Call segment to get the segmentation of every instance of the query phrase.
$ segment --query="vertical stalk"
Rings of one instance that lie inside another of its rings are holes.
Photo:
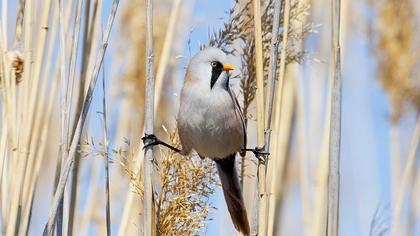
[[[7,18],[8,20],[8,0],[3,0],[2,3],[2,26],[3,32],[4,32],[2,36],[3,36],[3,42],[5,46],[6,51],[8,47],[8,38],[7,40],[8,29],[7,25],[8,23]]]
[[[171,52],[172,48],[174,32],[176,27],[177,20],[180,10],[181,0],[174,0],[169,19],[162,50],[159,59],[155,82],[156,81],[154,98],[157,105],[155,108],[155,114],[157,108],[159,105],[161,96],[159,96],[162,89],[164,77],[168,62],[169,56]]]
[[[146,69],[145,102],[145,134],[154,134],[154,63],[153,40],[153,5],[152,0],[146,0]],[[152,218],[154,214],[153,212],[153,191],[151,177],[152,177],[153,159],[153,147],[145,148],[144,161],[144,211],[143,215],[144,219],[144,236],[151,236],[155,225]]]
[[[266,120],[265,135],[265,152],[269,152],[270,148],[271,132],[271,122],[273,110],[274,98],[276,97],[275,103],[277,107],[275,114],[275,122],[274,126],[276,129],[276,136],[280,138],[280,129],[279,131],[283,104],[283,92],[286,64],[286,53],[289,29],[290,7],[290,0],[285,0],[283,18],[283,28],[284,28],[282,40],[282,48],[280,58],[279,85],[276,91],[277,66],[278,54],[278,32],[280,19],[281,5],[281,0],[276,0],[275,5],[273,23],[272,36],[270,48],[270,59],[269,82],[271,79],[271,85],[268,86],[267,90],[269,94],[267,97],[268,101],[267,113],[268,116]],[[273,232],[273,226],[275,223],[276,214],[268,215],[272,217],[268,219],[268,232]],[[278,160],[279,165],[277,165],[273,168],[281,167],[281,171],[284,165],[284,160]],[[270,209],[276,209],[276,202],[273,200],[273,206],[269,205]],[[279,147],[279,139],[276,139],[275,147]],[[273,211],[268,211],[268,207],[266,205],[266,211],[269,213]],[[285,158],[286,158],[286,155],[280,155]],[[266,168],[268,165],[268,161],[267,159]],[[273,187],[273,184],[269,185]]]
[[[278,48],[279,41],[278,40],[278,33],[280,25],[281,0],[275,0],[274,7],[272,34],[270,49],[269,73],[266,87],[268,92],[265,107],[266,120],[265,125],[265,139],[266,144],[269,143],[271,130],[270,132],[272,114],[273,110],[273,104],[276,86],[277,70]],[[265,146],[265,151],[269,151],[269,146]]]
[[[99,190],[98,186],[100,185],[100,162],[95,161],[89,169],[89,173],[90,175],[88,179],[88,186],[91,186],[86,193],[86,203],[83,212],[80,217],[80,223],[78,226],[77,236],[89,236],[89,227],[93,219],[92,220],[95,210],[96,202],[99,197]]]
[[[342,87],[341,68],[340,35],[340,20],[341,0],[331,0],[331,23],[332,29],[331,34],[333,59],[331,95],[331,113],[330,130],[329,157],[328,192],[327,233],[328,236],[337,236],[339,231],[339,201],[340,179],[340,175],[339,171],[340,165],[340,152],[341,130],[341,95]]]
[[[67,159],[68,141],[67,124],[69,117],[68,111],[67,90],[68,82],[66,76],[66,49],[65,51],[66,44],[66,40],[64,24],[65,20],[64,19],[63,2],[60,0],[58,1],[59,11],[59,19],[60,31],[59,35],[60,43],[60,93],[61,124],[60,143],[60,156],[61,161],[57,162],[61,165],[56,167],[58,171],[58,168],[62,169],[62,163]],[[57,235],[62,235],[63,211],[64,197],[62,196],[59,204],[57,216]],[[58,173],[62,171],[56,173],[56,177]]]
[[[391,155],[390,163],[391,173],[391,209],[394,209],[394,205],[395,203],[396,197],[398,194],[398,187],[401,182],[401,170],[400,143],[400,130],[399,125],[397,121],[392,121],[391,126],[390,134],[391,138],[391,151],[390,149]]]
[[[416,125],[411,141],[410,148],[408,154],[407,160],[404,167],[399,185],[396,196],[395,203],[392,214],[392,221],[391,236],[401,235],[400,227],[401,223],[401,216],[404,200],[409,187],[412,182],[415,175],[416,161],[416,155],[419,144],[420,136],[420,115],[418,114]]]
[[[104,139],[103,143],[104,147],[105,171],[105,187],[106,207],[106,228],[107,236],[111,236],[111,231],[110,202],[109,180],[109,155],[108,157],[109,150],[108,139],[107,112],[106,99],[105,78],[105,72],[103,68],[102,73],[103,71],[102,82],[102,89],[103,93],[102,106],[103,110],[102,112],[104,121],[103,126],[103,131]],[[105,67],[105,62],[104,64],[104,69]]]
[[[67,88],[70,90],[67,95],[69,104],[71,104],[73,100],[73,90],[75,85],[76,77],[76,71],[77,53],[79,46],[79,36],[81,28],[81,13],[83,2],[83,0],[78,0],[77,5],[74,22],[74,28],[70,58],[69,81],[71,88]],[[78,180],[77,171],[75,174],[72,170],[72,178],[69,196],[69,209],[67,227],[67,235],[73,235],[74,216],[76,209],[77,192]],[[77,154],[75,161],[75,165],[73,166],[73,170],[77,168],[78,170],[80,163],[79,165],[78,159],[79,155]],[[67,122],[67,135],[71,135],[72,131],[70,128],[70,122]],[[79,78],[80,81],[84,81],[84,78]],[[78,88],[84,90],[84,87]],[[89,52],[82,51],[86,54]],[[71,109],[71,107],[68,108]]]
[[[18,8],[16,18],[15,37],[14,36],[13,48],[17,48],[19,43],[21,43],[22,37],[23,20],[24,10],[26,2],[26,0],[19,0]]]
[[[264,147],[264,125],[265,121],[264,116],[264,90],[263,67],[263,56],[262,39],[261,16],[261,4],[260,0],[253,0],[254,16],[254,23],[256,62],[256,91],[257,115],[256,113],[257,121],[257,138],[259,147]],[[267,204],[266,185],[266,171],[265,164],[260,160],[258,163],[258,194],[259,198],[258,203],[258,235],[266,235],[266,208]],[[252,230],[256,230],[255,228]]]
[[[51,235],[52,229],[54,225],[57,214],[58,205],[60,200],[64,193],[64,191],[70,171],[74,163],[75,155],[77,150],[78,144],[87,116],[92,101],[93,95],[93,91],[95,87],[100,69],[102,65],[108,43],[110,34],[115,17],[119,2],[119,0],[114,0],[112,4],[111,12],[108,18],[108,21],[104,33],[104,37],[98,54],[96,58],[94,68],[90,77],[90,82],[85,99],[83,104],[81,116],[78,118],[75,132],[73,136],[68,157],[64,165],[63,170],[60,176],[59,182],[52,202],[48,216],[48,221],[44,231],[43,235]]]
[[[20,226],[19,218],[22,216],[20,210],[22,206],[21,202],[22,188],[24,181],[24,172],[26,168],[29,149],[30,137],[29,132],[31,119],[23,112],[28,110],[27,104],[28,104],[29,85],[32,71],[32,44],[33,22],[33,1],[30,0],[25,3],[24,9],[25,13],[24,24],[25,35],[24,40],[24,51],[25,57],[24,66],[25,70],[23,74],[22,89],[23,95],[19,97],[19,105],[18,109],[22,108],[19,113],[20,119],[14,120],[13,122],[16,126],[20,125],[18,129],[19,131],[17,151],[13,152],[13,159],[16,163],[14,173],[16,177],[16,181],[11,189],[11,196],[8,225],[6,235],[13,235],[17,234]],[[12,87],[11,92],[16,91],[16,83],[14,79],[11,83]],[[16,100],[13,97],[12,102]],[[3,35],[7,35],[6,31]],[[5,72],[9,74],[9,70]],[[6,52],[6,47],[3,51]],[[15,97],[15,94],[11,96]],[[12,126],[12,123],[8,124]]]
[[[173,36],[177,26],[173,22],[177,23],[179,12],[180,12],[181,0],[176,0],[173,4],[168,22],[169,24],[166,31],[163,47],[161,52],[158,66],[156,76],[155,94],[154,95],[155,99],[154,103],[159,105],[162,89],[163,79],[167,66],[168,62],[168,58],[173,47],[172,43],[173,41]],[[124,208],[121,219],[120,224],[118,235],[126,235],[128,230],[129,224],[129,220],[133,220],[132,214],[133,208],[134,210],[133,204],[139,204],[135,202],[136,194],[132,192],[129,192],[125,202]],[[136,160],[135,167],[138,172],[137,174],[141,175],[141,172],[143,168],[143,162],[144,156],[142,151],[138,151],[135,158]],[[144,124],[142,128],[141,134],[144,132]],[[156,115],[157,110],[155,106],[154,111]],[[119,133],[122,130],[118,129]]]

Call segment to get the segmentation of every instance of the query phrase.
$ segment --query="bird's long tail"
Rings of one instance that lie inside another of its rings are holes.
[[[246,236],[250,235],[250,229],[246,211],[237,173],[235,166],[235,159],[236,153],[222,159],[215,159],[220,179],[222,186],[227,207],[234,225],[236,229]]]

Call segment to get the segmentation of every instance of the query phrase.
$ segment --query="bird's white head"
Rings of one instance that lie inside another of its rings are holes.
[[[227,71],[233,70],[235,68],[226,62],[226,54],[221,50],[217,48],[212,47],[208,47],[197,53],[191,60],[188,67],[187,71],[189,78],[190,82],[207,83],[210,89],[218,87],[222,87],[227,88],[228,84]]]

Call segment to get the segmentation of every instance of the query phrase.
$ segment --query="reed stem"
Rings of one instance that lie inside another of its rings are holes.
[[[96,83],[97,79],[105,54],[109,39],[110,33],[115,17],[119,2],[119,0],[114,0],[112,5],[111,12],[109,16],[108,21],[104,33],[104,37],[97,57],[95,63],[87,93],[85,98],[81,115],[78,119],[77,124],[76,130],[71,142],[70,151],[62,172],[60,176],[60,180],[51,205],[48,217],[48,222],[44,230],[44,235],[51,235],[52,229],[54,226],[59,202],[64,193],[64,191],[70,171],[73,165],[78,145],[78,140],[80,139],[81,135],[93,97],[93,93]]]
[[[329,157],[328,192],[328,200],[327,223],[327,236],[337,236],[339,232],[339,210],[340,176],[340,153],[341,131],[341,106],[342,88],[341,65],[340,26],[340,20],[341,0],[331,0],[331,23],[332,29],[331,33],[333,62],[332,73],[331,99],[331,113],[330,130]]]
[[[154,59],[153,36],[153,4],[152,0],[146,0],[146,70],[145,103],[145,134],[154,134],[154,91],[155,87],[154,82]],[[152,180],[151,180],[153,172],[153,147],[145,148],[144,161],[144,211],[143,215],[144,231],[144,236],[152,236],[155,228],[153,207],[153,191]]]

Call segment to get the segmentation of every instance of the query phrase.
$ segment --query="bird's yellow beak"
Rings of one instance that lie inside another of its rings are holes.
[[[234,70],[234,67],[233,66],[229,64],[225,64],[223,68],[224,71],[227,71]]]

